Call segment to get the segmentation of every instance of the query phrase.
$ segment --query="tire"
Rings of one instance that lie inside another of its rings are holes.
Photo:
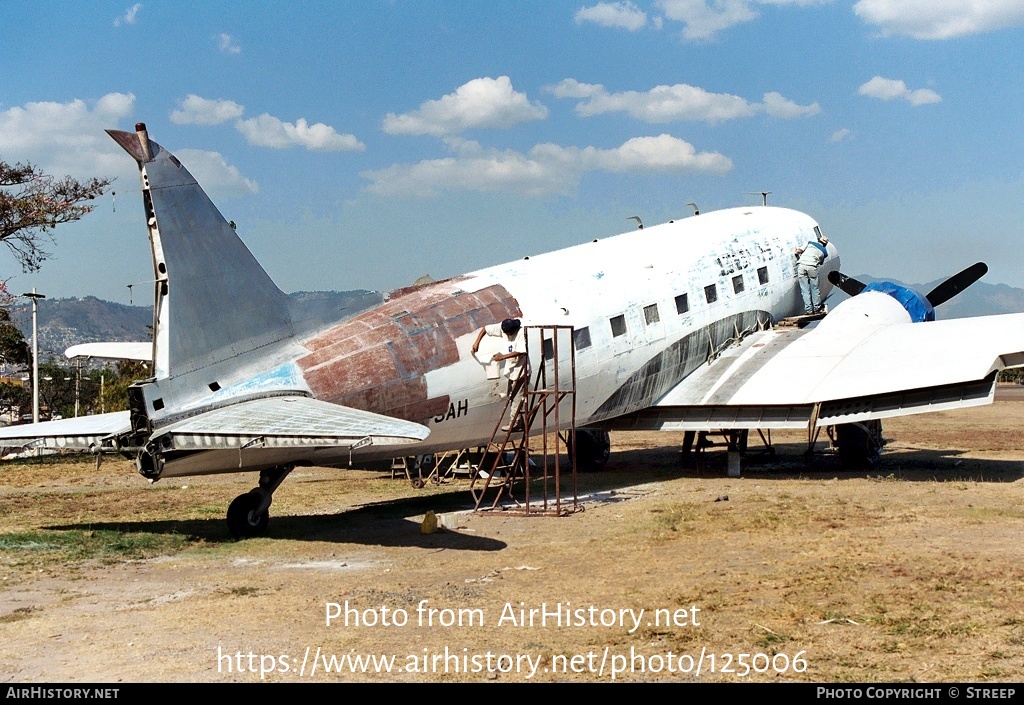
[[[257,514],[256,511],[261,504],[262,498],[258,491],[252,491],[245,494],[240,495],[233,500],[229,506],[227,513],[227,523],[229,531],[234,538],[239,540],[262,535],[267,529],[269,522],[269,512],[267,511]]]
[[[855,470],[874,468],[879,461],[883,443],[881,425],[880,421],[875,420],[862,423],[841,424],[835,427],[836,444],[841,466],[845,470]]]
[[[581,472],[597,472],[605,469],[610,457],[610,436],[608,431],[589,429],[577,429],[575,434],[576,440],[576,471]],[[572,446],[570,437],[569,452],[572,458]]]

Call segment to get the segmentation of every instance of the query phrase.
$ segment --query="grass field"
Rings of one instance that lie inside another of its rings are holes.
[[[679,468],[674,434],[614,434],[614,459],[607,472],[578,477],[583,511],[559,518],[470,514],[471,496],[463,478],[417,490],[384,472],[298,468],[275,495],[269,537],[239,542],[229,539],[223,516],[230,499],[254,485],[252,475],[225,475],[147,484],[127,462],[64,459],[0,463],[0,679],[19,682],[128,681],[582,681],[1020,681],[1024,673],[1024,436],[1024,403],[1007,396],[992,406],[885,422],[886,452],[879,467],[844,473],[821,442],[813,465],[803,462],[801,434],[775,434],[778,455],[769,463],[752,456],[739,479],[726,477],[724,453],[713,447],[696,470]],[[420,521],[431,509],[448,529],[421,535]],[[384,659],[374,663],[353,660],[365,654]]]

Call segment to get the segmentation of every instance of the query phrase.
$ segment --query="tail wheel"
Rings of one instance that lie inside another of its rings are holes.
[[[263,499],[260,490],[254,490],[236,497],[230,504],[227,513],[227,522],[229,531],[234,538],[243,539],[258,536],[266,532],[269,522],[269,510],[259,511]]]

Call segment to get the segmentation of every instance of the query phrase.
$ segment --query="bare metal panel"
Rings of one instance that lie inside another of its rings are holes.
[[[162,450],[265,448],[330,446],[397,445],[425,440],[430,430],[419,424],[303,397],[279,397],[254,400],[212,410],[161,429],[153,438]]]
[[[150,141],[152,160],[142,163],[152,200],[152,207],[167,272],[156,272],[158,280],[166,276],[169,305],[169,368],[175,377],[223,360],[233,358],[291,336],[292,330],[286,297],[276,286],[189,172],[172,154],[155,142]],[[138,160],[144,152],[136,134],[108,131],[117,142]]]

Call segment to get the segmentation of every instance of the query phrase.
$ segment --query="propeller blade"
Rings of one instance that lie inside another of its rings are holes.
[[[983,276],[988,270],[987,265],[981,261],[970,266],[942,282],[926,295],[927,300],[935,307],[943,303],[958,294]]]
[[[860,293],[864,289],[866,285],[858,280],[843,274],[836,270],[829,271],[828,279],[832,284],[851,296],[855,296]]]

